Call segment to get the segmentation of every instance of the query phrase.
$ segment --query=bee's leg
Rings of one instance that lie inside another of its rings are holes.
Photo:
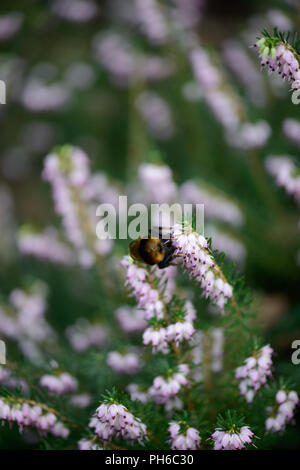
[[[168,257],[165,257],[165,259],[159,263],[158,262],[158,267],[159,269],[163,269],[171,265],[172,260],[172,256]]]
[[[169,247],[166,247],[166,254],[163,260],[159,263],[158,264],[159,269],[162,269],[167,267],[171,264],[174,259],[174,255],[175,247],[171,246],[167,246]]]
[[[171,253],[164,258],[164,260],[159,263],[158,264],[159,269],[161,269],[165,268],[169,266],[177,266],[183,262],[183,254],[179,254],[175,256]]]

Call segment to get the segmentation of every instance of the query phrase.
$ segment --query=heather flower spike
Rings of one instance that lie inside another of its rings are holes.
[[[202,290],[202,294],[205,298],[209,298],[223,313],[226,304],[233,294],[232,286],[228,283],[210,252],[207,240],[201,235],[194,231],[190,225],[184,224],[183,226],[178,225],[173,228],[172,237],[173,244],[176,248],[174,255],[181,256],[183,260],[183,267],[188,273],[190,277],[200,284]]]
[[[299,68],[300,58],[298,47],[297,35],[294,36],[294,40],[291,44],[288,40],[289,35],[284,35],[275,28],[272,37],[266,30],[263,32],[264,37],[260,38],[254,45],[254,47],[258,48],[262,67],[267,67],[271,73],[277,71],[282,78],[292,82],[293,86],[293,89],[300,89],[300,72]]]
[[[196,450],[200,447],[201,439],[198,430],[192,427],[189,427],[187,423],[182,421],[177,422],[173,421],[169,423],[168,431],[170,436],[169,442],[172,450]]]
[[[271,376],[272,358],[271,358],[273,350],[268,344],[262,348],[254,351],[253,355],[247,358],[242,366],[238,367],[235,372],[235,378],[240,380],[239,387],[241,395],[245,396],[247,402],[251,403],[256,393],[262,386],[266,385],[268,376]]]
[[[214,444],[214,450],[238,450],[245,449],[247,445],[254,445],[253,442],[254,434],[249,426],[245,426],[243,420],[235,411],[231,412],[228,410],[225,417],[219,416],[217,422],[217,426],[214,432],[211,436],[211,438]]]

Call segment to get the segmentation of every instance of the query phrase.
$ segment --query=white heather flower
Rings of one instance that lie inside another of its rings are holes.
[[[50,393],[54,393],[59,395],[76,391],[78,387],[78,381],[68,373],[62,373],[58,375],[45,374],[41,377],[40,381],[40,385],[45,388],[47,388]]]
[[[288,423],[293,422],[293,419],[295,412],[296,407],[299,402],[298,394],[294,391],[287,392],[287,391],[280,389],[276,395],[276,401],[273,407],[268,407],[267,410],[270,416],[266,419],[265,426],[267,431],[277,432],[284,431]]]
[[[138,441],[141,445],[147,437],[147,430],[145,425],[121,404],[103,404],[98,407],[94,416],[90,422],[89,426],[94,429],[97,436],[104,440],[111,440],[112,438],[121,436],[125,439],[131,441]]]
[[[272,360],[271,355],[272,357],[273,349],[268,345],[262,348],[253,355],[246,359],[244,365],[237,368],[235,372],[235,377],[240,380],[239,388],[241,395],[245,396],[248,403],[252,402],[256,392],[264,385],[267,383],[267,379],[271,374]]]
[[[292,157],[283,155],[281,156],[271,156],[267,157],[265,164],[267,170],[273,177],[277,185],[282,187],[286,190],[287,194],[292,195],[300,205],[300,168],[296,166],[294,162]]]
[[[176,397],[181,389],[183,387],[187,386],[189,383],[187,376],[189,372],[189,367],[185,364],[180,364],[176,372],[171,375],[167,377],[159,376],[154,379],[153,384],[149,390],[149,396],[155,401],[159,404],[166,404],[172,399]]]
[[[228,300],[232,295],[232,286],[224,279],[220,270],[209,253],[207,241],[204,237],[193,231],[191,227],[185,227],[183,230],[181,226],[174,226],[172,237],[172,242],[176,249],[174,254],[182,256],[184,269],[189,273],[190,278],[199,282],[202,289],[202,295],[210,300],[218,306],[221,311],[224,311],[224,307]]]
[[[107,365],[112,368],[116,372],[122,374],[132,375],[137,373],[141,367],[141,363],[138,355],[133,352],[129,352],[123,354],[117,351],[111,351],[107,357]]]
[[[136,265],[129,256],[125,256],[121,261],[121,265],[127,269],[125,285],[128,287],[132,294],[136,299],[138,303],[138,308],[144,310],[145,319],[155,318],[161,320],[163,317],[164,304],[161,298],[161,293],[150,284],[147,270]]]
[[[185,424],[183,433],[181,429],[180,423],[176,422],[170,422],[168,429],[171,437],[169,441],[168,441],[171,445],[171,450],[196,450],[199,446],[201,441],[199,433],[195,428],[189,427]]]
[[[252,439],[254,435],[248,426],[243,426],[238,430],[227,432],[223,431],[221,428],[217,428],[211,436],[214,442],[214,450],[234,450],[245,449],[245,444],[252,444]]]

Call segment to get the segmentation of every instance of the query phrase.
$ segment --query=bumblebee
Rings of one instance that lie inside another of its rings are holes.
[[[129,248],[131,257],[135,260],[140,261],[148,265],[157,265],[161,269],[165,268],[173,264],[175,248],[172,244],[171,239],[162,239],[160,233],[159,238],[151,237],[140,237],[136,240],[130,243]]]

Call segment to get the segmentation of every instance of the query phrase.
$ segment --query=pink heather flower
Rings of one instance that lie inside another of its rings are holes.
[[[150,133],[156,138],[160,140],[168,140],[174,135],[174,126],[171,112],[167,103],[164,99],[154,92],[144,91],[136,98],[136,106],[147,126]]]
[[[193,362],[196,367],[193,367],[192,372],[193,378],[197,381],[203,380],[203,372],[202,368],[203,356],[203,351],[205,338],[207,335],[209,339],[208,343],[212,345],[209,352],[210,362],[210,369],[214,372],[220,372],[223,366],[224,344],[224,331],[220,328],[213,328],[205,332],[197,330],[194,335],[191,343],[193,347],[192,352]]]
[[[205,6],[205,2],[202,0],[173,0],[174,8],[173,16],[176,23],[180,24],[181,28],[185,28],[189,30],[197,25],[201,21],[202,15],[202,11]]]
[[[142,310],[125,305],[119,308],[115,311],[115,315],[120,325],[122,330],[126,333],[134,333],[144,331],[147,325],[144,319],[144,313]]]
[[[22,92],[21,101],[24,107],[31,112],[36,113],[55,111],[63,109],[71,102],[71,93],[63,83],[53,83],[49,84],[43,79],[32,76],[34,77],[29,77]]]
[[[199,433],[195,428],[189,427],[186,424],[184,432],[181,432],[180,423],[174,422],[170,422],[168,429],[171,437],[169,441],[168,441],[171,445],[171,450],[196,450],[199,446],[201,441]]]
[[[60,375],[56,375],[46,374],[41,377],[40,381],[40,385],[45,388],[47,388],[50,393],[54,393],[59,395],[76,391],[78,387],[78,381],[68,373],[61,373]]]
[[[267,379],[271,374],[272,360],[271,356],[274,350],[268,345],[262,348],[252,356],[246,359],[244,365],[237,368],[235,374],[236,379],[241,379],[240,382],[239,387],[241,395],[245,396],[248,403],[252,402],[256,392],[264,385],[267,383]]]
[[[15,340],[24,355],[31,361],[36,363],[41,362],[42,358],[41,344],[45,345],[54,341],[56,337],[54,332],[48,323],[45,318],[45,313],[47,305],[46,300],[46,296],[47,286],[39,281],[35,281],[27,292],[20,289],[14,289],[11,293],[9,299],[10,304],[7,308],[0,309],[0,332],[10,338]]]
[[[297,58],[295,54],[290,50],[289,50],[285,44],[279,42],[275,45],[270,44],[270,41],[266,38],[262,38],[253,46],[259,48],[259,54],[261,61],[262,67],[267,67],[270,73],[277,71],[280,76],[284,79],[286,79],[294,83],[295,89],[300,88],[300,78],[299,63]]]
[[[128,385],[126,389],[128,392],[131,398],[131,400],[138,400],[144,403],[148,402],[149,398],[149,396],[148,391],[143,391],[137,384],[133,383],[132,383]]]
[[[186,340],[189,341],[195,332],[193,325],[190,321],[179,321],[175,323],[168,326],[167,328],[167,332],[166,334],[168,342],[174,341],[178,346],[182,341]]]
[[[269,416],[266,421],[265,426],[267,431],[277,432],[284,431],[288,423],[293,422],[293,419],[296,407],[299,403],[299,399],[297,393],[293,391],[288,392],[282,389],[277,392],[275,405],[273,407],[268,407],[267,410],[269,412]]]
[[[237,77],[240,82],[244,85],[247,94],[254,105],[260,107],[264,106],[266,102],[266,90],[263,78],[257,67],[252,61],[244,47],[241,45],[239,41],[233,40],[227,40],[223,47],[223,56],[227,64]]]
[[[43,178],[51,183],[53,192],[53,196],[55,204],[55,210],[62,217],[65,233],[68,239],[76,248],[81,249],[85,248],[85,242],[76,210],[71,194],[71,185],[69,180],[68,182],[69,177],[62,172],[61,168],[60,157],[56,154],[51,154],[46,157],[43,174]],[[79,169],[73,168],[73,181],[79,182],[80,181],[75,179]],[[78,159],[73,161],[71,153],[69,159],[71,164],[75,163]],[[87,157],[82,154],[82,158],[86,163],[88,165]],[[83,173],[87,175],[87,168]],[[76,149],[75,152],[82,152]],[[83,166],[81,162],[80,169]],[[81,178],[82,183],[84,182]]]
[[[69,436],[69,429],[67,429],[61,421],[58,421],[56,415],[50,412],[46,412],[41,406],[19,402],[17,398],[13,404],[12,401],[6,402],[4,398],[0,398],[0,419],[4,421],[12,422],[12,421],[16,422],[21,433],[24,427],[35,427],[42,435],[46,435],[49,433],[55,436],[65,439]]]
[[[266,121],[262,120],[256,123],[247,122],[240,125],[238,129],[228,132],[226,137],[228,142],[233,146],[245,150],[249,150],[255,148],[260,148],[264,146],[268,140],[271,135],[271,128]]]
[[[119,86],[128,86],[135,76],[139,76],[151,81],[159,80],[169,76],[173,71],[172,63],[162,58],[157,55],[151,54],[144,55],[133,46],[129,41],[127,37],[118,33],[109,31],[96,34],[93,40],[93,48],[96,61],[109,72],[113,81]]]
[[[71,344],[73,349],[78,352],[83,352],[87,350],[92,347],[100,349],[107,345],[109,341],[109,332],[107,328],[99,323],[90,323],[86,318],[79,318],[74,325],[69,326],[66,330],[66,335]]]
[[[247,254],[246,249],[244,245],[238,237],[226,231],[221,229],[215,224],[205,224],[205,234],[207,238],[212,238],[212,243],[213,249],[216,249],[220,252],[224,252],[228,258],[241,267],[243,267]]]
[[[43,174],[43,178],[51,183],[53,196],[55,206],[55,210],[62,218],[65,235],[68,240],[75,248],[79,264],[84,268],[90,268],[94,263],[96,254],[105,255],[112,249],[112,243],[110,239],[105,240],[95,239],[91,247],[90,235],[95,232],[96,222],[96,209],[95,204],[91,202],[88,205],[85,196],[86,186],[90,179],[89,160],[85,153],[77,147],[63,146],[58,153],[52,153],[46,157]]]
[[[197,317],[196,310],[193,304],[190,300],[186,300],[184,305],[185,313],[186,311],[185,320],[190,322],[192,323]]]
[[[220,71],[217,66],[213,64],[207,52],[203,48],[198,45],[197,47],[193,47],[189,53],[189,56],[192,68],[196,81],[200,84],[203,89],[203,96],[215,117],[222,125],[227,130],[233,130],[237,128],[240,122],[239,111],[240,103],[238,103],[233,94],[228,92],[223,85],[224,80]]]
[[[103,404],[98,407],[94,416],[90,422],[89,426],[95,430],[95,434],[101,439],[106,440],[111,440],[112,438],[121,436],[125,439],[131,441],[138,441],[141,445],[147,437],[147,430],[145,425],[140,420],[133,415],[121,404]]]
[[[156,44],[161,44],[165,43],[168,35],[168,28],[159,6],[156,0],[134,0],[135,7],[134,12],[141,30],[151,43]]]
[[[107,357],[107,365],[112,368],[116,372],[122,374],[132,375],[137,373],[141,367],[141,363],[138,355],[133,352],[130,352],[123,354],[117,351],[111,351]]]
[[[294,162],[292,157],[283,155],[275,157],[271,156],[267,157],[265,164],[267,170],[273,177],[277,185],[284,188],[288,194],[294,197],[296,201],[300,204],[300,168],[296,166]]]
[[[47,227],[42,233],[38,233],[27,230],[26,227],[19,231],[17,242],[20,252],[26,255],[30,255],[55,264],[60,264],[69,266],[73,264],[73,259],[74,255],[69,247],[58,239],[57,231],[52,227]]]
[[[83,438],[78,441],[78,449],[81,450],[104,450],[103,448],[99,446],[96,442],[93,442],[93,440]]]
[[[12,370],[5,366],[0,366],[0,385],[2,385],[7,388],[11,389],[15,389],[19,388],[21,389],[23,394],[27,396],[29,389],[27,382],[23,379],[21,379],[14,374]]]
[[[195,204],[204,204],[205,210],[205,217],[219,221],[221,221],[237,227],[242,225],[244,217],[238,205],[225,194],[203,183],[191,180],[187,180],[180,188],[180,200],[182,204],[186,204],[190,203]]]
[[[23,22],[23,14],[19,12],[12,12],[10,13],[1,15],[0,18],[0,41],[5,41],[10,39],[15,36],[20,29],[21,29]]]
[[[112,204],[117,211],[119,202],[120,190],[119,188],[111,183],[104,172],[98,172],[89,176],[84,185],[82,189],[82,196],[84,200],[90,202],[92,201],[98,204],[101,203],[108,203]]]
[[[245,444],[252,444],[252,439],[254,435],[248,426],[242,426],[238,431],[234,431],[226,432],[218,428],[214,432],[211,437],[214,442],[214,450],[236,450],[245,449]]]
[[[149,204],[171,203],[175,201],[177,196],[177,187],[173,180],[172,170],[167,165],[160,165],[144,163],[138,167],[138,176],[142,190],[141,199],[144,195],[145,202]],[[156,190],[157,186],[161,187],[159,191]]]
[[[84,23],[89,21],[93,19],[97,15],[98,11],[98,7],[96,3],[92,0],[53,0],[51,7],[54,13],[58,16],[70,22],[75,23]]]
[[[148,327],[143,334],[143,345],[147,345],[151,344],[153,352],[161,352],[166,355],[169,351],[167,332],[167,329],[163,327]]]
[[[232,286],[222,279],[220,272],[208,250],[208,245],[206,239],[202,236],[193,231],[191,227],[186,227],[182,230],[182,226],[174,226],[172,234],[172,242],[176,249],[175,254],[182,256],[184,269],[189,273],[190,278],[199,282],[203,291],[203,296],[210,299],[213,303],[217,305],[222,312],[228,299],[232,297]]]
[[[187,376],[189,372],[189,367],[185,364],[180,364],[177,371],[170,376],[166,378],[161,376],[155,378],[152,385],[149,390],[149,396],[155,401],[159,404],[167,404],[171,399],[176,397],[183,386],[187,386],[189,383]]]
[[[125,284],[129,289],[138,302],[138,308],[144,310],[144,314],[146,319],[154,318],[159,319],[163,319],[163,314],[164,304],[161,298],[160,292],[152,287],[149,282],[148,275],[149,275],[147,270],[136,265],[129,256],[125,256],[121,262],[121,265],[127,269],[126,280]]]
[[[290,140],[299,147],[300,147],[300,122],[297,120],[292,118],[288,118],[283,121],[283,123],[282,128],[285,135]]]
[[[92,402],[92,398],[90,394],[86,393],[81,393],[83,394],[78,394],[71,396],[70,401],[71,404],[76,407],[81,408],[85,408],[91,404]]]

